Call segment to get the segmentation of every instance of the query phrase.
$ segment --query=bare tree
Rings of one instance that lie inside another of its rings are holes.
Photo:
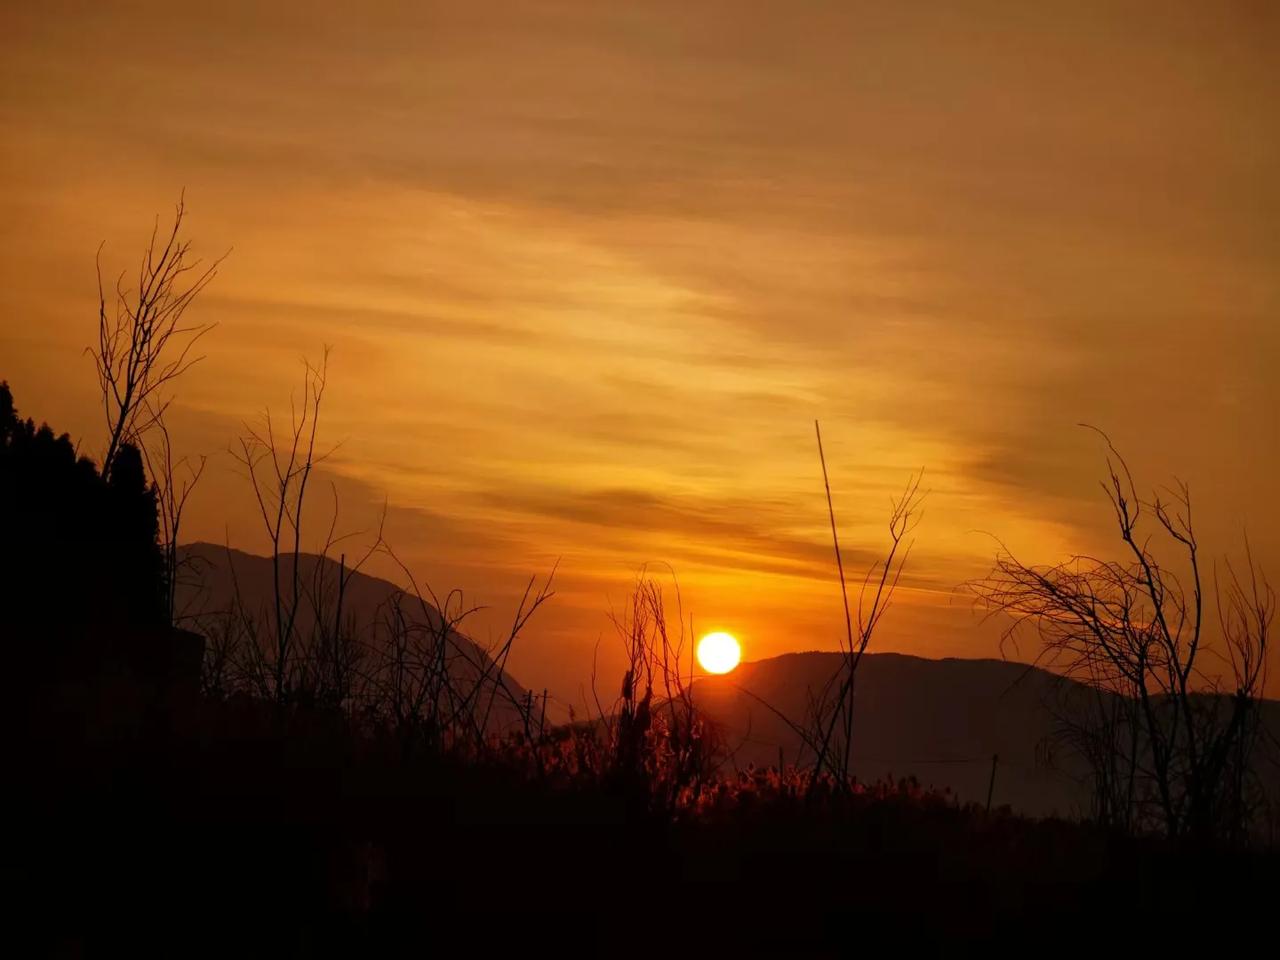
[[[178,546],[184,512],[189,498],[202,476],[207,463],[207,456],[175,458],[171,436],[163,412],[157,410],[152,418],[155,441],[143,445],[142,454],[156,494],[157,511],[160,523],[161,547],[163,555],[166,593],[165,604],[170,624],[182,619],[176,605],[185,562],[179,554]]]
[[[272,607],[266,638],[257,634],[262,628],[251,611],[244,612],[253,622],[254,643],[249,646],[260,657],[256,665],[264,692],[281,704],[297,693],[304,666],[300,656],[299,618],[304,612],[304,583],[301,563],[304,514],[312,473],[332,451],[320,452],[317,447],[319,419],[326,385],[329,350],[326,346],[320,366],[306,362],[301,401],[292,400],[288,427],[278,432],[270,410],[266,411],[263,428],[247,427],[232,455],[246,470],[271,549],[272,571]]]
[[[1068,731],[1093,771],[1097,811],[1107,822],[1126,828],[1157,825],[1171,837],[1236,838],[1245,828],[1249,813],[1251,755],[1258,736],[1258,700],[1262,692],[1275,595],[1247,548],[1243,577],[1228,562],[1207,595],[1200,545],[1193,529],[1190,489],[1179,481],[1172,489],[1141,500],[1127,464],[1106,436],[1108,477],[1103,483],[1123,549],[1119,560],[1077,555],[1050,567],[1027,565],[1002,548],[991,574],[971,587],[989,610],[1009,616],[1009,638],[1025,625],[1036,629],[1050,667],[1094,691],[1068,723]],[[1211,606],[1217,602],[1217,637],[1210,635]],[[1205,669],[1206,655],[1219,664],[1216,673]]]
[[[173,226],[166,236],[160,236],[158,216],[148,246],[140,261],[136,289],[126,287],[124,271],[116,278],[113,310],[108,310],[99,257],[98,266],[99,315],[98,346],[89,349],[100,384],[108,442],[100,468],[108,476],[122,443],[131,443],[142,448],[141,437],[162,418],[171,400],[164,395],[166,387],[201,358],[191,353],[197,343],[213,324],[185,324],[185,311],[216,274],[223,257],[207,266],[190,256],[190,242],[180,237],[186,208],[182,197],[176,206]]]
[[[270,546],[272,577],[269,610],[248,609],[237,585],[231,618],[209,647],[217,658],[209,664],[279,704],[302,701],[389,720],[400,735],[435,748],[484,749],[491,734],[494,710],[512,707],[528,732],[531,702],[511,685],[503,667],[532,614],[551,597],[550,579],[539,589],[531,579],[506,638],[486,651],[461,635],[458,628],[477,608],[467,607],[456,590],[441,600],[427,586],[424,593],[384,539],[385,509],[374,540],[352,564],[337,546],[351,535],[338,536],[339,499],[335,488],[327,533],[316,555],[303,554],[305,533],[313,517],[310,502],[317,471],[333,451],[319,447],[319,424],[327,385],[329,349],[318,365],[306,363],[301,396],[293,400],[287,425],[280,426],[268,410],[260,427],[248,427],[233,454],[247,474]],[[347,607],[346,594],[351,579],[379,552],[397,564],[411,585],[411,592],[399,591],[361,619]]]
[[[100,248],[97,263],[99,306],[97,345],[86,349],[93,359],[99,384],[107,436],[101,471],[108,477],[124,444],[139,448],[156,494],[165,571],[165,606],[170,623],[175,623],[177,590],[181,564],[177,545],[186,502],[203,474],[206,458],[176,457],[165,417],[172,400],[166,389],[200,358],[190,351],[213,324],[185,324],[186,309],[216,274],[221,258],[203,269],[201,260],[190,258],[190,242],[180,238],[186,208],[182,197],[176,207],[173,225],[166,238],[159,234],[159,217],[140,263],[136,289],[127,288],[123,271],[116,279],[113,309],[109,314],[101,269]]]

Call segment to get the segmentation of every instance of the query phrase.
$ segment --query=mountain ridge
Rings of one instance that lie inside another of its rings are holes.
[[[865,781],[914,775],[923,785],[949,790],[962,801],[985,802],[990,788],[993,806],[1007,805],[1032,816],[1076,816],[1089,810],[1088,768],[1080,757],[1064,747],[1055,713],[1069,696],[1088,690],[1082,684],[1033,664],[990,658],[929,658],[894,652],[864,654],[858,670],[855,696],[852,762],[855,774]],[[699,677],[694,682],[695,703],[721,728],[731,754],[730,767],[769,766],[800,761],[804,743],[787,722],[803,723],[809,693],[817,691],[841,670],[844,654],[832,651],[797,651],[742,664],[730,674]],[[1280,729],[1280,701],[1262,701],[1263,723],[1272,736]]]
[[[176,604],[181,621],[198,629],[210,627],[236,607],[249,617],[270,618],[274,602],[272,558],[231,547],[199,541],[180,546],[179,562],[198,567],[198,574],[187,578],[179,586]],[[401,607],[407,628],[443,633],[444,618],[433,604],[391,581],[342,566],[336,559],[309,553],[298,554],[299,581],[303,584],[303,597],[295,627],[304,637],[315,625],[318,617],[327,612],[324,606],[333,596],[316,598],[309,594],[335,590],[339,572],[344,576],[343,621],[356,631],[371,636],[370,647],[377,653],[378,628],[391,602],[405,600]],[[448,644],[461,655],[451,658],[449,671],[456,681],[473,686],[480,677],[502,685],[513,700],[523,699],[529,692],[511,674],[494,663],[490,652],[460,630],[450,628],[447,632]],[[495,701],[498,731],[516,720],[513,706]],[[280,556],[280,577],[289,584],[293,576],[293,555]]]

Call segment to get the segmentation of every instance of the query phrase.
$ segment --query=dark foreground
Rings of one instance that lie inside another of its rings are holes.
[[[42,952],[64,955],[142,954],[329,955],[493,953],[513,949],[564,956],[681,954],[732,949],[747,953],[852,955],[881,940],[909,953],[1065,952],[1067,944],[1188,943],[1201,936],[1225,943],[1251,931],[1277,903],[1277,860],[1261,853],[1179,850],[1161,842],[1115,838],[1076,823],[1030,821],[965,808],[909,788],[874,791],[846,801],[806,801],[770,772],[721,792],[719,800],[680,821],[648,812],[640,794],[613,785],[553,783],[503,763],[450,760],[409,750],[394,738],[354,734],[339,717],[245,709],[243,704],[202,702],[116,730],[104,718],[28,701],[26,721],[10,752],[14,767],[8,863],[17,882],[16,918]]]

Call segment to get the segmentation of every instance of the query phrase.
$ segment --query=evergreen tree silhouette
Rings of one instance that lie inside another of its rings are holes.
[[[126,635],[132,629],[158,627],[165,623],[164,566],[157,536],[158,523],[155,492],[148,483],[139,450],[127,444],[120,450],[109,477],[104,478],[90,459],[78,456],[68,434],[56,435],[50,427],[20,418],[8,383],[0,382],[0,638],[24,651],[57,655],[92,639]]]

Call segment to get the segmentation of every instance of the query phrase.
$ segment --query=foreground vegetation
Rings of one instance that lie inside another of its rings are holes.
[[[344,718],[318,709],[199,699],[162,710],[152,702],[135,728],[106,731],[93,718],[29,716],[37,733],[17,751],[10,863],[23,873],[21,916],[39,921],[43,942],[74,946],[328,953],[345,946],[362,952],[402,945],[428,950],[463,938],[481,951],[552,944],[569,953],[652,953],[656,939],[677,956],[702,943],[796,952],[885,936],[920,947],[994,941],[1068,937],[1085,916],[1152,916],[1176,902],[1188,905],[1183,934],[1251,914],[1271,892],[1278,860],[1264,851],[1198,847],[1120,834],[1087,824],[1028,820],[955,802],[907,783],[848,788],[832,783],[815,790],[801,773],[764,770],[713,780],[675,817],[654,808],[647,790],[581,772],[570,736],[561,740],[561,765],[535,760],[517,739],[484,754],[414,751],[388,727],[357,731]],[[1138,929],[1157,942],[1164,932],[1142,921]]]

